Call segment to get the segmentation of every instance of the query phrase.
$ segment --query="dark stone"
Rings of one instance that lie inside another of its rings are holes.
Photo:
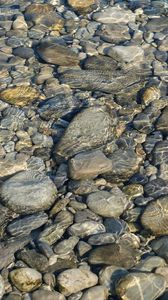
[[[25,59],[28,59],[34,55],[34,52],[32,48],[24,47],[19,47],[14,49],[13,50],[13,54],[16,56],[18,56]]]

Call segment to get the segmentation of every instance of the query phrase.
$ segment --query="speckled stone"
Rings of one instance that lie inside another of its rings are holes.
[[[95,0],[88,0],[84,1],[80,0],[68,0],[68,4],[76,11],[80,12],[81,13],[85,13],[83,12],[87,13],[89,12],[94,8],[96,8],[96,5],[93,5],[97,3],[96,2]]]
[[[72,294],[82,290],[93,286],[97,284],[98,280],[98,279],[97,275],[86,269],[70,269],[72,270],[67,270],[58,275],[57,279],[58,281],[59,290],[63,295],[68,296]]]
[[[111,6],[106,8],[102,11],[95,12],[93,15],[93,19],[98,22],[106,24],[118,24],[122,23],[126,24],[130,22],[134,22],[135,20],[135,14],[133,14],[131,10],[126,10],[122,8],[118,7],[111,7]]]
[[[102,285],[102,286],[100,285],[90,288],[84,292],[83,296],[79,299],[84,300],[89,300],[93,299],[106,300],[108,299],[108,291],[106,287]]]
[[[32,300],[40,300],[38,299],[43,300],[65,300],[65,299],[64,295],[61,294],[56,291],[52,291],[44,290],[40,289],[42,290],[38,290],[32,293]]]
[[[10,278],[12,282],[19,290],[24,292],[28,292],[32,291],[36,289],[41,285],[42,281],[42,276],[40,273],[33,269],[29,268],[18,268],[20,269],[16,269],[10,272]]]
[[[55,186],[51,179],[43,173],[32,171],[24,171],[19,173],[18,173],[5,181],[2,185],[1,190],[1,195],[3,204],[10,208],[12,210],[18,213],[26,214],[45,210],[49,208],[54,203],[57,191]],[[19,185],[19,190],[18,188]]]

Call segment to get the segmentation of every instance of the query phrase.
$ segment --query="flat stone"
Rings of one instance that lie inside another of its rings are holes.
[[[130,177],[137,172],[143,160],[143,158],[137,155],[135,151],[130,147],[130,148],[116,150],[107,158],[111,159],[112,165],[112,170],[109,172],[104,174],[103,178],[104,177],[111,180],[113,182],[118,182],[128,180],[129,176]]]
[[[110,171],[112,167],[111,162],[103,153],[102,151],[98,150],[94,151],[86,152],[79,154],[78,154],[74,157],[70,159],[69,164],[69,169],[70,177],[77,180],[84,179],[92,178],[96,177],[100,174]]]
[[[27,162],[25,161],[20,160],[19,157],[15,159],[10,159],[7,157],[3,158],[0,158],[0,177],[4,177],[12,175],[18,172],[23,171],[27,169]]]
[[[142,93],[141,97],[142,101],[145,105],[149,105],[152,102],[159,99],[161,95],[160,90],[160,89],[155,86],[151,86],[145,89],[144,90]]]
[[[77,54],[67,47],[53,42],[43,41],[38,45],[37,50],[36,48],[38,54],[45,62],[62,66],[71,66],[78,65],[79,61]]]
[[[116,293],[115,288],[118,281],[123,277],[128,274],[128,271],[124,268],[118,267],[114,265],[115,266],[108,266],[103,268],[99,273],[99,281],[101,285],[106,286],[106,287],[112,296],[116,295]]]
[[[14,105],[21,106],[21,107],[26,105],[32,102],[38,98],[39,98],[40,95],[39,90],[38,92],[36,88],[30,86],[20,85],[21,86],[12,87],[0,92],[0,99]]]
[[[158,142],[155,147],[153,151],[153,157],[154,165],[159,165],[163,163],[168,163],[168,142],[167,140],[163,140],[165,141]]]
[[[14,211],[18,213],[25,214],[37,212],[49,209],[52,204],[54,203],[57,191],[55,186],[53,182],[45,174],[32,171],[24,171],[19,173],[18,173],[7,180],[2,184],[1,191],[2,203],[9,208]]]
[[[92,11],[92,9],[96,7],[95,3],[97,2],[94,0],[88,0],[84,1],[80,0],[68,0],[68,3],[74,10],[79,12],[82,13],[84,12],[87,13],[91,11]]]
[[[96,247],[95,249],[91,250],[89,257],[89,262],[94,265],[113,265],[125,268],[129,268],[133,267],[136,263],[137,254],[134,248],[129,245],[125,245],[117,243],[113,243],[113,244],[102,246]]]
[[[150,244],[150,246],[155,253],[159,256],[165,259],[166,262],[168,262],[168,237],[166,236],[162,237],[161,237],[153,240]]]
[[[168,194],[168,190],[167,181],[166,181],[161,178],[157,178],[155,179],[150,181],[144,186],[144,190],[147,196],[152,197],[156,199],[161,196],[164,196]]]
[[[40,227],[45,224],[48,220],[48,216],[46,213],[42,212],[43,213],[38,213],[30,215],[20,218],[13,220],[7,227],[7,231],[13,236],[26,236],[30,234],[31,232],[32,231]]]
[[[127,24],[130,22],[134,22],[135,20],[135,15],[131,10],[127,10],[119,7],[111,7],[111,6],[106,8],[102,11],[96,12],[93,14],[93,19],[98,22],[106,24]]]
[[[57,279],[58,281],[59,290],[63,295],[68,296],[74,293],[81,291],[85,289],[93,286],[97,284],[98,280],[98,279],[97,275],[86,269],[70,269],[72,270],[67,270],[58,275]]]
[[[32,300],[40,300],[38,299],[43,300],[65,300],[65,299],[64,295],[61,294],[56,291],[40,290],[38,290],[32,293]]]
[[[117,294],[120,298],[121,299],[127,299],[131,300],[135,299],[135,294],[137,300],[143,299],[146,300],[150,299],[152,300],[156,299],[165,291],[166,285],[166,281],[163,276],[157,274],[149,273],[150,274],[144,273],[131,273],[122,278],[117,285],[116,290]]]
[[[17,258],[21,260],[27,264],[30,267],[37,270],[37,271],[41,272],[45,272],[47,270],[49,263],[47,257],[33,249],[31,250],[26,249],[24,250],[23,250],[17,254]]]
[[[141,260],[133,269],[137,271],[137,272],[141,271],[142,272],[151,272],[155,270],[157,268],[166,266],[166,261],[162,258],[158,256],[147,256],[146,258],[142,259]]]
[[[154,235],[158,236],[163,235],[167,235],[168,233],[168,200],[167,196],[165,196],[149,203],[141,217],[141,222],[144,227],[145,228],[151,231]],[[156,221],[157,219],[157,223]]]
[[[72,251],[79,241],[79,238],[75,236],[73,236],[60,242],[54,246],[54,252],[58,255],[66,255],[70,253]]]
[[[34,55],[34,52],[32,48],[24,47],[20,47],[16,48],[13,50],[13,54],[16,56],[18,56],[25,59],[28,59]]]
[[[93,234],[101,233],[105,232],[105,228],[103,224],[93,221],[83,221],[85,222],[77,223],[76,223],[69,227],[68,232],[69,230],[69,234],[77,236],[81,238],[83,238],[89,236]]]
[[[126,207],[128,203],[127,199],[124,193],[117,187],[115,187],[109,192],[105,191],[101,191],[90,194],[87,198],[87,204],[90,209],[95,213],[101,216],[106,217],[118,217],[122,214]]]
[[[90,288],[84,292],[83,297],[82,295],[81,300],[86,300],[95,299],[104,300],[108,299],[108,291],[106,287],[102,285],[102,286],[100,285]]]
[[[22,30],[26,31],[28,30],[28,26],[24,18],[24,16],[17,16],[17,17],[13,22],[12,26],[14,30]]]
[[[123,42],[129,40],[130,40],[131,37],[130,36],[128,26],[120,24],[103,24],[99,30],[97,30],[96,34],[100,36],[103,41],[110,43],[117,43]]]
[[[10,278],[13,284],[21,291],[26,292],[30,292],[36,289],[41,285],[42,281],[42,275],[37,271],[33,269],[29,268],[17,268],[19,269],[12,270],[10,273]]]
[[[160,17],[159,19],[157,18],[153,18],[149,20],[145,26],[148,31],[155,32],[160,32],[165,29],[167,28],[167,17]]]
[[[5,293],[5,284],[2,276],[0,274],[0,299],[2,299],[2,298]]]
[[[101,233],[99,234],[95,234],[90,237],[89,236],[88,242],[89,244],[94,245],[102,245],[106,244],[105,245],[114,243],[116,240],[116,238],[114,234],[110,233]]]
[[[158,118],[156,125],[156,129],[163,132],[164,133],[168,133],[168,124],[167,120],[168,116],[168,107],[166,107],[162,112],[161,116]]]
[[[107,54],[114,59],[120,62],[122,61],[128,63],[132,62],[133,61],[138,62],[143,61],[144,57],[144,52],[142,48],[136,45],[124,46],[117,46],[119,45],[113,47],[109,47]],[[131,52],[131,57],[130,55]]]
[[[132,89],[132,85],[135,84],[141,80],[143,76],[137,72],[135,71],[130,72],[130,71],[124,74],[123,72],[113,73],[108,70],[76,70],[75,69],[66,71],[62,74],[61,73],[59,78],[61,83],[66,84],[67,84],[73,89],[78,89],[90,91],[102,91],[106,93],[117,93],[121,91],[125,88],[129,88],[130,85]]]
[[[162,275],[166,280],[167,285],[166,288],[168,287],[168,267],[166,266],[162,266],[164,267],[158,267],[155,269],[155,273],[158,274]]]
[[[117,62],[111,58],[107,56],[103,55],[99,55],[95,56],[91,56],[87,57],[84,63],[84,68],[88,70],[102,70],[102,69],[111,71],[111,72],[116,70],[117,68]]]
[[[74,155],[82,151],[87,150],[93,149],[99,147],[107,142],[113,135],[113,121],[109,114],[104,107],[90,107],[78,113],[70,123],[64,134],[56,146],[55,153],[65,157],[69,157]]]
[[[8,266],[8,265],[14,261],[14,256],[15,252],[16,252],[21,249],[30,242],[30,237],[28,236],[26,237],[13,239],[6,242],[0,242],[0,269],[1,269]]]

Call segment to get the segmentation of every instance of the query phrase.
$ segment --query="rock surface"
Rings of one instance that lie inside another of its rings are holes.
[[[33,101],[39,98],[40,94],[38,90],[36,88],[29,86],[24,86],[24,85],[22,86],[12,87],[0,92],[0,99],[1,99],[9,103],[18,106],[22,106],[20,107],[27,105]]]
[[[32,291],[36,289],[41,285],[42,281],[42,276],[40,273],[33,269],[29,268],[19,268],[21,269],[16,269],[10,272],[10,278],[14,285],[21,291],[28,292]]]

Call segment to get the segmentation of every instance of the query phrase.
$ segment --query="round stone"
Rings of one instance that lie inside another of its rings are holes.
[[[24,47],[20,47],[16,48],[13,50],[13,54],[16,56],[18,56],[25,59],[28,59],[34,55],[34,52],[32,48]]]
[[[163,235],[167,235],[168,233],[168,197],[166,196],[165,196],[149,203],[141,217],[141,222],[144,227],[145,228],[151,231],[153,234],[158,236]]]
[[[64,295],[61,294],[55,291],[42,290],[38,290],[32,293],[32,300],[40,300],[38,299],[43,300],[65,300],[65,299]]]
[[[134,299],[138,300],[142,299],[147,300],[153,300],[158,299],[159,296],[163,293],[166,288],[166,281],[163,276],[157,274],[149,273],[136,273],[136,272],[127,275],[119,281],[116,288],[117,296],[119,296],[119,298],[124,300],[125,299],[134,300]]]
[[[149,105],[152,102],[159,99],[161,95],[160,92],[159,88],[155,87],[157,86],[152,86],[147,88],[146,88],[142,94],[142,100],[145,105]]]
[[[66,296],[68,296],[72,294],[93,286],[97,284],[98,280],[98,276],[87,269],[77,269],[73,268],[75,269],[70,269],[65,271],[58,275],[58,279],[57,277],[59,287],[59,291]]]
[[[90,194],[87,198],[87,204],[90,209],[95,213],[104,217],[119,217],[123,212],[128,202],[126,197],[118,187],[114,187],[110,192],[106,191],[101,191]]]
[[[87,12],[91,11],[96,1],[94,0],[84,0],[86,1],[78,0],[68,0],[68,4],[75,10],[81,12]]]
[[[10,272],[10,278],[13,284],[21,291],[26,292],[30,292],[36,289],[41,285],[42,281],[42,275],[34,269],[28,268],[18,268],[20,269],[16,269]]]
[[[49,177],[44,174],[33,171],[24,171],[19,173],[18,173],[7,180],[2,184],[1,191],[1,200],[3,204],[12,210],[16,212],[21,214],[25,214],[37,212],[49,209],[52,204],[54,203],[56,195],[57,190],[54,184]]]
[[[106,300],[108,299],[108,291],[106,287],[102,285],[103,286],[98,286],[92,287],[84,292],[83,296],[79,299],[82,300],[89,300],[93,299]]]

